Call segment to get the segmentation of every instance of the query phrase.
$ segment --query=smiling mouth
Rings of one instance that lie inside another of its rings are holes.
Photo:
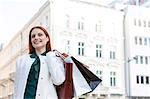
[[[42,42],[43,41],[36,41],[32,43],[37,44],[38,44]]]

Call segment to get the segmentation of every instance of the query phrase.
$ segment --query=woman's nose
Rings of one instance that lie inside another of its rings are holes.
[[[35,39],[39,38],[38,35],[35,35]]]

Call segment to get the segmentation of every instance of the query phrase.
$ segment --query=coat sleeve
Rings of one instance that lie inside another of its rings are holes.
[[[63,60],[62,62],[61,58],[57,57],[56,56],[54,52],[49,52],[46,54],[47,60],[48,68],[51,75],[52,82],[56,85],[58,85],[62,84],[65,80],[65,74]]]

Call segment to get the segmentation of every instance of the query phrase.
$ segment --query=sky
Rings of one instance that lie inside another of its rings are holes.
[[[0,0],[0,44],[3,43],[5,45],[7,45],[10,41],[15,35],[18,32],[22,29],[27,22],[29,22],[29,21],[39,9],[47,0]]]
[[[5,45],[7,45],[10,41],[15,35],[17,33],[22,29],[27,22],[29,22],[29,21],[39,9],[47,0],[0,0],[0,44],[3,43]],[[109,2],[114,0],[105,0],[105,2],[107,1]]]

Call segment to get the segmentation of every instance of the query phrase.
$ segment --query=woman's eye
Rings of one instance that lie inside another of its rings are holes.
[[[42,36],[43,34],[42,33],[38,33],[38,36]]]
[[[35,35],[32,35],[31,38],[35,38]]]

